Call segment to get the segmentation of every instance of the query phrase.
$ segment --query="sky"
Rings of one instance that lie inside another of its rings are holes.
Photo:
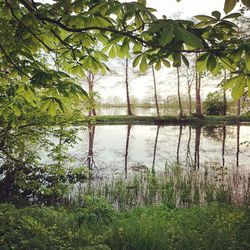
[[[147,0],[147,5],[158,10],[154,13],[157,17],[161,17],[166,14],[167,18],[177,14],[182,18],[191,18],[195,15],[202,14],[211,15],[211,11],[218,10],[223,13],[224,0],[181,0],[179,3],[175,0]],[[98,91],[103,99],[109,99],[115,96],[121,97],[122,100],[125,101],[125,85],[122,76],[124,68],[116,66],[116,71],[120,73],[121,77],[118,78],[109,76],[100,78],[96,83],[95,90]],[[130,89],[131,95],[139,99],[149,98],[153,98],[153,91],[152,87],[153,85],[152,74],[150,70],[148,70],[148,76],[136,77],[132,74],[130,74]],[[158,87],[158,91],[163,98],[165,98],[170,95],[177,95],[176,75],[173,73],[174,69],[169,70],[165,68],[155,73]],[[217,90],[216,86],[218,82],[210,84],[205,83],[202,89],[202,98],[204,99],[209,92]],[[182,94],[187,94],[187,89],[186,85],[183,81],[181,90]],[[130,2],[130,0],[122,0],[122,2]],[[111,65],[116,64],[112,62]],[[118,65],[122,63],[117,63]]]
[[[175,0],[147,0],[147,3],[148,7],[156,8],[157,12],[157,16],[160,17],[165,14],[167,17],[171,16],[175,13],[181,12],[181,17],[184,18],[191,17],[198,14],[210,14],[212,11],[217,10],[222,11],[223,9],[224,4],[224,0],[180,0],[182,1],[178,2]],[[122,2],[130,2],[130,0],[122,0]]]

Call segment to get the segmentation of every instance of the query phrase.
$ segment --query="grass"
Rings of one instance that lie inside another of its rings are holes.
[[[129,210],[135,207],[145,206],[157,204],[164,204],[171,208],[199,206],[209,205],[216,202],[222,204],[233,204],[250,206],[250,178],[249,174],[237,169],[229,170],[218,166],[213,169],[194,170],[184,170],[178,165],[174,165],[161,174],[141,173],[125,180],[122,178],[115,179],[111,181],[99,181],[93,184],[84,185],[82,192],[83,195],[90,195],[102,197],[110,203],[115,205],[118,210],[125,211]],[[81,203],[81,194],[77,197]]]
[[[153,116],[139,116],[131,115],[133,116],[121,115],[118,115],[114,116],[99,116],[88,118],[88,117],[83,120],[83,122],[90,122],[94,124],[194,124],[207,125],[211,124],[211,125],[215,124],[220,125],[233,124],[237,124],[240,122],[250,122],[250,116],[242,116],[239,118],[236,116],[206,116],[202,118],[198,118],[194,116],[188,116],[181,119],[177,116],[159,116],[161,117]]]
[[[142,250],[193,249],[249,249],[250,245],[250,213],[249,209],[230,206],[220,206],[215,204],[204,207],[199,207],[176,209],[171,209],[164,205],[157,205],[138,208],[125,212],[120,212],[113,209],[110,205],[99,199],[87,196],[82,206],[66,208],[46,207],[42,206],[38,207],[29,207],[18,209],[11,205],[7,204],[0,205],[0,249],[10,249],[27,250],[31,249],[62,250],[80,249],[91,250],[104,250],[113,249]]]

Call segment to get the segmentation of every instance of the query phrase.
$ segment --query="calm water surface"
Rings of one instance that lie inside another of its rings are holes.
[[[221,166],[227,168],[237,167],[248,170],[250,169],[250,126],[245,125],[237,126],[216,126],[202,127],[180,126],[156,126],[152,125],[148,126],[136,125],[101,125],[95,126],[83,127],[77,134],[75,143],[67,149],[67,153],[71,158],[72,162],[70,164],[77,166],[85,165],[92,169],[100,176],[112,176],[124,174],[141,169],[148,171],[164,171],[167,166],[177,162],[179,162],[182,166],[195,168]],[[53,162],[53,155],[43,151],[41,155],[42,162],[47,164]]]
[[[108,181],[117,177],[122,178],[131,176],[135,173],[162,173],[169,169],[177,162],[185,171],[194,172],[205,175],[207,171],[226,172],[231,169],[242,172],[243,178],[248,178],[250,171],[250,126],[246,125],[236,126],[211,126],[207,127],[138,125],[107,125],[66,127],[60,126],[55,127],[31,126],[14,129],[0,129],[0,202],[13,202],[19,206],[28,202],[54,204],[61,200],[64,194],[64,188],[70,183],[79,183],[88,184],[85,174],[77,177],[73,174],[84,167],[89,168],[93,179],[100,183],[100,178]],[[74,179],[79,177],[83,179]]]

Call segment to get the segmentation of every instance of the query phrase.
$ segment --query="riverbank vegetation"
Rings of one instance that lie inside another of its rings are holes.
[[[68,208],[46,207],[41,207],[37,206],[18,209],[11,205],[3,204],[0,205],[0,222],[1,226],[0,233],[1,237],[0,242],[1,249],[16,249],[20,250],[33,249],[51,249],[55,250],[60,249],[91,249],[95,250],[122,249],[150,250],[173,249],[248,249],[250,245],[250,213],[248,209],[244,208],[214,204],[206,207],[200,207],[176,209],[171,209],[163,205],[150,206],[138,208],[125,212],[120,212],[115,210],[108,204],[99,198],[85,197],[84,203],[81,206]]]

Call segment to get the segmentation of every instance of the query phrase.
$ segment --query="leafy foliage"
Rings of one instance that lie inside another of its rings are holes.
[[[122,3],[114,0],[79,1],[59,0],[52,3],[41,3],[37,1],[18,0],[10,1],[0,0],[0,34],[1,38],[0,53],[0,86],[1,90],[0,103],[0,115],[3,121],[11,126],[15,126],[30,112],[46,112],[54,117],[65,109],[65,100],[72,99],[79,101],[86,97],[86,92],[77,84],[76,77],[85,77],[85,72],[89,70],[95,73],[100,72],[104,74],[108,69],[105,63],[109,58],[121,57],[131,57],[131,52],[136,55],[133,65],[139,67],[141,71],[145,72],[149,65],[154,65],[158,71],[162,65],[178,67],[183,63],[189,65],[184,53],[194,53],[198,55],[197,67],[200,71],[207,70],[214,75],[219,73],[221,65],[232,73],[248,79],[249,69],[249,39],[237,37],[237,27],[232,20],[239,17],[240,13],[234,13],[223,16],[217,11],[212,12],[212,16],[197,15],[198,23],[187,20],[158,19],[153,15],[154,9],[146,7],[146,0]],[[245,85],[235,85],[233,96],[238,99],[249,85],[249,79]],[[236,0],[225,0],[225,12],[229,13],[236,4]],[[242,0],[242,4],[249,7],[249,1]]]
[[[221,94],[217,92],[213,93],[209,93],[206,98],[203,104],[204,106],[204,113],[208,115],[222,115],[223,113],[224,106],[223,99]]]
[[[1,227],[0,232],[1,238],[0,245],[1,249],[71,249],[98,249],[102,250],[115,249],[196,249],[200,248],[205,249],[248,249],[249,245],[249,229],[250,217],[249,210],[245,208],[238,208],[227,206],[222,207],[217,205],[211,205],[205,208],[195,208],[177,209],[173,210],[163,205],[144,207],[139,208],[123,213],[114,211],[110,205],[100,199],[87,196],[83,206],[75,206],[70,208],[36,207],[30,207],[18,209],[11,205],[5,204],[0,204],[0,221]]]

